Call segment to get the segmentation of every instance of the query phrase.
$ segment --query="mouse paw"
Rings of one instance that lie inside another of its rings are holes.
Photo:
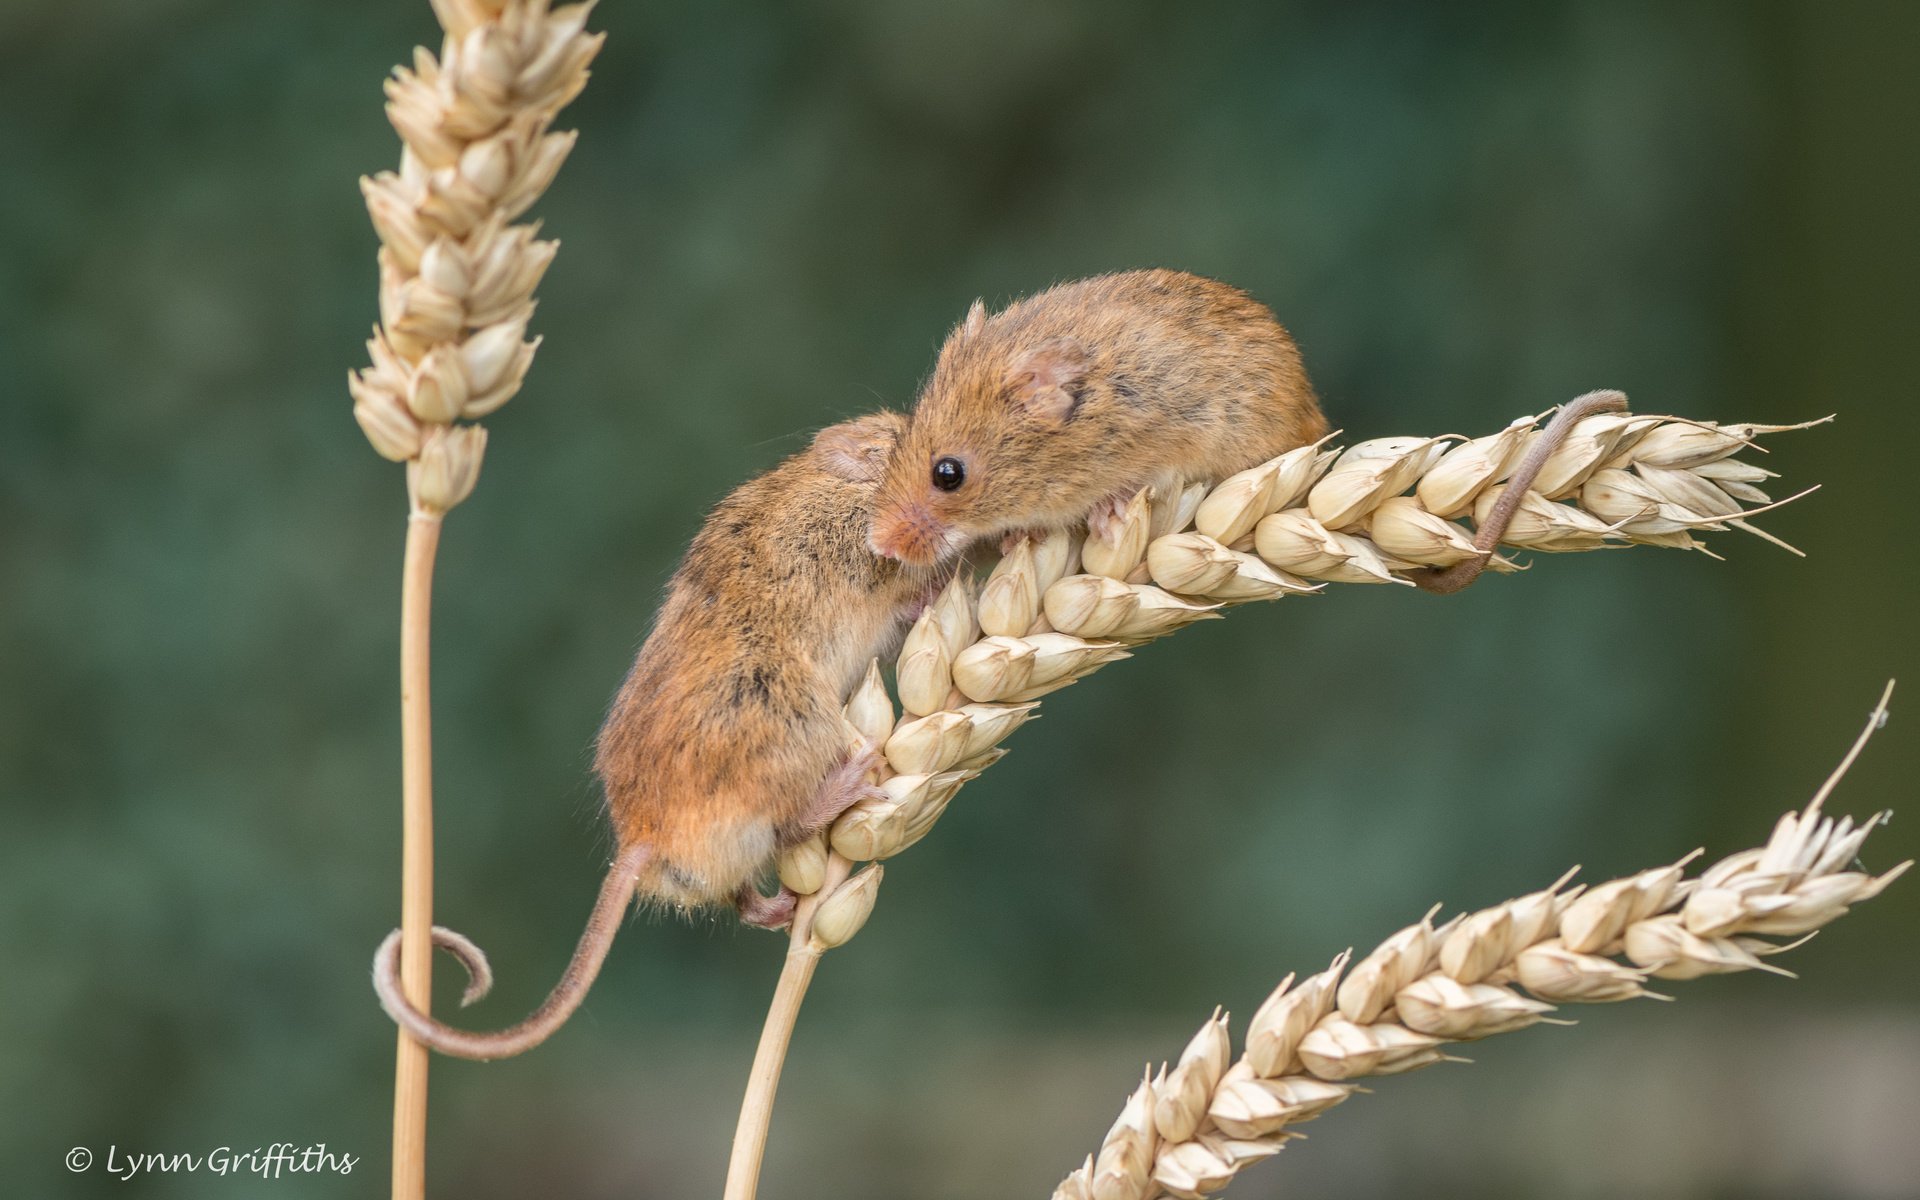
[[[1089,534],[1110,545],[1117,544],[1121,533],[1123,513],[1138,490],[1112,493],[1098,502],[1089,512],[1087,519]]]
[[[750,884],[735,895],[735,904],[741,923],[757,928],[776,930],[784,928],[791,923],[798,900],[796,893],[783,886],[773,897],[765,896]]]
[[[849,808],[863,800],[874,798],[885,798],[885,793],[871,782],[871,775],[884,762],[880,747],[870,745],[851,755],[825,777],[799,823],[801,838],[809,837],[828,827]]]
[[[1032,541],[1037,543],[1044,539],[1047,532],[1044,528],[1017,529],[1007,532],[1002,537],[999,544],[999,553],[1003,558],[1011,555],[1023,541]]]

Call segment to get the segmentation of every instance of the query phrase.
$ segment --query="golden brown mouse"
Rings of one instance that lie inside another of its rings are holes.
[[[1322,437],[1329,430],[1292,339],[1266,306],[1228,284],[1172,270],[1142,270],[1100,276],[1055,286],[990,315],[978,301],[946,341],[911,415],[909,430],[882,483],[871,534],[874,552],[915,565],[948,561],[976,539],[1089,521],[1096,534],[1139,488],[1176,479],[1219,479]]]
[[[1329,430],[1293,340],[1267,307],[1236,287],[1188,273],[1158,269],[1104,275],[1055,286],[990,315],[978,300],[944,344],[875,500],[871,545],[876,553],[910,564],[946,563],[977,539],[1073,525],[1085,519],[1092,533],[1101,536],[1128,499],[1143,486],[1181,480],[1216,480],[1323,437]],[[1494,509],[1476,531],[1477,556],[1445,570],[1410,572],[1409,579],[1431,592],[1463,590],[1482,572],[1540,467],[1584,416],[1625,406],[1619,392],[1594,392],[1565,405],[1536,438]]]
[[[792,893],[765,898],[754,886],[779,849],[813,835],[873,789],[868,773],[879,761],[873,749],[850,755],[841,706],[871,658],[886,655],[939,582],[933,572],[874,557],[867,547],[872,498],[885,461],[904,432],[905,417],[885,411],[824,429],[804,451],[737,489],[713,510],[667,587],[667,596],[599,735],[596,760],[619,849],[563,979],[538,1010],[519,1025],[495,1033],[470,1033],[442,1024],[409,1004],[398,983],[399,930],[375,954],[375,986],[385,1010],[420,1041],[444,1053],[481,1060],[511,1056],[537,1045],[565,1022],[590,988],[631,898],[680,907],[733,904],[748,923],[777,926],[790,919]],[[485,992],[485,958],[458,934],[436,929],[435,943],[460,957],[476,980],[467,1001]]]

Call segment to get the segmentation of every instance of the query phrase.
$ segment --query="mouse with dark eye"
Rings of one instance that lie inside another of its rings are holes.
[[[1109,537],[1118,514],[1141,487],[1224,477],[1325,437],[1329,428],[1291,337],[1266,306],[1232,285],[1177,271],[1142,269],[1057,285],[990,315],[978,300],[945,342],[880,486],[870,535],[874,553],[919,566],[950,561],[978,539],[1017,536],[1086,522],[1091,537]],[[1477,555],[1444,570],[1407,572],[1409,581],[1438,594],[1463,590],[1483,571],[1539,470],[1582,418],[1626,405],[1621,393],[1599,390],[1565,405],[1538,435],[1474,537]]]
[[[563,980],[534,1014],[517,1026],[494,1033],[469,1033],[441,1023],[408,1003],[398,981],[399,931],[392,933],[375,956],[375,987],[388,1014],[420,1040],[443,1053],[486,1060],[522,1053],[557,1030],[585,997],[632,898],[683,909],[729,905],[749,924],[778,928],[792,916],[793,894],[762,895],[755,885],[780,849],[815,835],[853,803],[878,791],[868,782],[879,756],[873,747],[850,755],[842,704],[872,659],[890,657],[910,622],[948,575],[876,557],[867,549],[871,502],[883,465],[903,434],[905,417],[884,411],[822,430],[809,448],[726,496],[708,518],[667,587],[667,596],[600,732],[595,760],[619,849]],[[485,976],[484,956],[460,935],[437,929],[436,943],[462,959],[476,978]]]
[[[1099,276],[1049,288],[990,315],[978,301],[946,341],[912,412],[907,433],[880,486],[870,540],[876,553],[918,566],[949,561],[978,539],[1087,522],[1097,537],[1138,489],[1175,480],[1218,479],[1320,438],[1328,427],[1293,340],[1265,305],[1228,284],[1172,270],[1142,270]]]

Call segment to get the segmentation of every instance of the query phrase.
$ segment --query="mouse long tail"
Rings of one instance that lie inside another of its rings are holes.
[[[442,1054],[485,1062],[514,1056],[536,1047],[563,1026],[583,1001],[602,966],[636,886],[637,876],[650,854],[650,848],[638,844],[625,851],[612,863],[570,962],[552,991],[534,1012],[516,1025],[494,1032],[477,1033],[454,1028],[415,1008],[403,993],[399,978],[401,930],[395,929],[379,946],[373,960],[373,985],[384,1011],[413,1037]],[[434,927],[434,944],[460,960],[469,974],[469,985],[461,1003],[470,1003],[486,993],[492,981],[485,954],[469,940],[449,929]]]

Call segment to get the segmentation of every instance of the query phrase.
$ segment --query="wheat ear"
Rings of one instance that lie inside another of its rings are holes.
[[[1138,493],[1102,538],[1064,530],[1019,542],[981,581],[962,571],[917,621],[906,638],[895,667],[898,712],[875,662],[846,705],[849,745],[884,747],[877,783],[887,796],[853,805],[822,837],[786,850],[778,863],[781,882],[802,897],[736,1130],[725,1200],[752,1200],[785,1045],[819,955],[853,937],[872,913],[886,860],[926,836],[959,789],[1006,752],[998,744],[1033,715],[1040,698],[1130,654],[1133,648],[1242,603],[1319,592],[1328,582],[1413,585],[1412,575],[1453,565],[1481,554],[1459,517],[1487,514],[1540,431],[1541,416],[1520,418],[1487,437],[1381,438],[1335,451],[1318,442],[1222,480]],[[1782,545],[1748,519],[1777,505],[1759,487],[1775,474],[1735,457],[1765,435],[1813,425],[1718,424],[1665,416],[1605,411],[1581,419],[1535,477],[1501,543],[1513,549],[1563,553],[1635,544],[1708,551],[1696,534],[1737,528]],[[1511,559],[1494,556],[1491,572],[1518,571]]]
[[[581,91],[603,36],[584,32],[591,3],[552,8],[546,0],[433,0],[445,36],[439,57],[416,47],[412,67],[398,67],[386,86],[388,118],[403,141],[400,169],[360,180],[378,239],[380,321],[367,345],[372,364],[348,375],[354,416],[377,453],[406,465],[410,511],[403,572],[401,636],[403,831],[401,979],[406,996],[421,1011],[430,1011],[432,924],[432,825],[429,660],[432,573],[442,516],[470,494],[479,475],[487,431],[472,421],[498,409],[519,390],[539,341],[525,339],[534,289],[556,252],[557,242],[536,240],[537,225],[512,223],[544,192],[573,145],[575,134],[549,131],[556,113]],[[392,1191],[395,1199],[424,1197],[428,1051],[402,1029],[396,1055]]]
[[[1804,811],[1783,815],[1765,846],[1731,855],[1687,880],[1683,867],[1699,854],[1590,888],[1567,887],[1572,871],[1545,890],[1433,926],[1433,910],[1348,967],[1350,951],[1303,981],[1288,976],[1254,1014],[1240,1057],[1232,1060],[1226,1017],[1216,1010],[1171,1067],[1143,1080],[1096,1151],[1055,1189],[1054,1200],[1195,1200],[1224,1189],[1242,1168],[1277,1153],[1300,1125],[1360,1091],[1356,1079],[1400,1073],[1448,1060],[1443,1047],[1547,1022],[1556,1005],[1606,1003],[1653,995],[1646,982],[1759,969],[1788,974],[1762,960],[1790,948],[1884,888],[1913,864],[1906,861],[1877,876],[1855,869],[1856,854],[1885,812],[1860,823],[1822,815],[1822,804],[1887,713],[1890,683],[1858,741]],[[1800,937],[1783,946],[1759,935]]]

